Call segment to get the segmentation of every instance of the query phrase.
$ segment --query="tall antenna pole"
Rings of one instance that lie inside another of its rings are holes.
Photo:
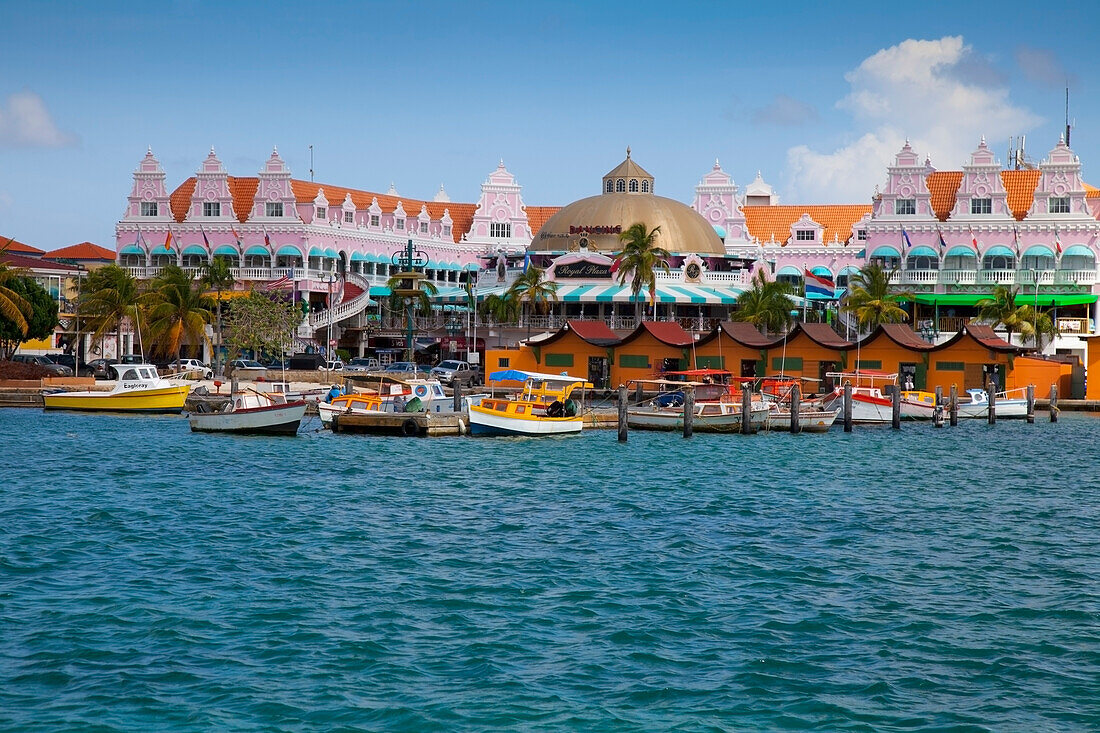
[[[1071,128],[1068,114],[1069,98],[1068,78],[1065,90],[1065,142],[1067,147],[1070,146],[1070,134]]]
[[[310,157],[310,181],[313,182],[314,180],[314,165],[313,144],[309,145]]]

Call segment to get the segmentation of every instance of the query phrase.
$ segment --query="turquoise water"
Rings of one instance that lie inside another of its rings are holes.
[[[906,730],[1097,730],[1100,724],[1100,462],[1095,452],[1100,420],[1067,414],[1059,424],[975,423],[939,430],[923,425],[823,435],[695,436],[633,433],[625,446],[608,430],[562,439],[400,439],[308,432],[291,439],[192,435],[184,418],[107,417],[0,409],[0,729],[5,730]]]

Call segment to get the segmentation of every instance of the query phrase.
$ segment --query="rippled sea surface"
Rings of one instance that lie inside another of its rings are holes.
[[[307,423],[297,439],[192,435],[184,418],[101,416],[0,409],[0,730],[916,730],[1100,730],[1100,419],[1066,414],[1059,423],[975,422],[936,431],[927,424],[816,435],[712,436],[632,433],[624,446],[610,430],[561,439],[411,439],[334,435]]]

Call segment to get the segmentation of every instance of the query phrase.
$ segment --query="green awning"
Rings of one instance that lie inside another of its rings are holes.
[[[993,294],[965,293],[935,294],[930,293],[915,294],[914,300],[918,303],[932,305],[937,304],[941,306],[975,306],[980,301],[991,298]],[[1038,304],[1040,308],[1046,307],[1091,304],[1097,302],[1098,296],[1093,294],[1067,293],[1050,294],[1039,291]],[[1034,294],[1019,292],[1016,297],[1017,305],[1035,304]]]

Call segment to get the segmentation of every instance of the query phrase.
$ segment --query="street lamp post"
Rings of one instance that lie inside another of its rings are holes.
[[[327,335],[325,353],[329,361],[333,361],[332,340],[333,312],[332,291],[336,278],[335,271],[330,271],[327,276],[328,290],[327,317]]]
[[[1037,328],[1038,308],[1039,278],[1039,272],[1037,269],[1033,271],[1034,275],[1035,293],[1035,302],[1033,312],[1033,332],[1037,353],[1039,350],[1039,336]]]

